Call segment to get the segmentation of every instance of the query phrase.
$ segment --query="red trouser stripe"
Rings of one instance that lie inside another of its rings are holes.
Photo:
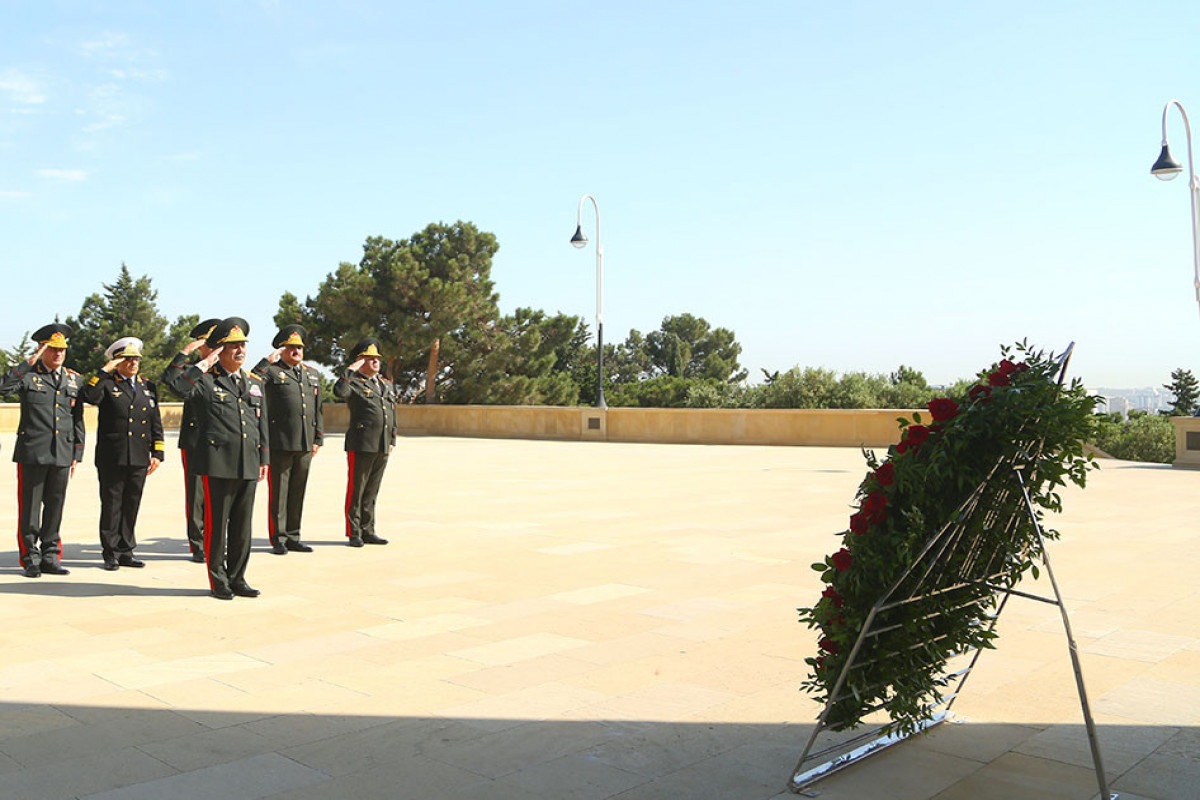
[[[203,486],[204,496],[204,547],[206,564],[212,564],[211,553],[212,519],[212,507],[208,476],[204,474],[201,478]],[[207,570],[209,577],[210,589],[215,589],[215,584],[213,583],[211,570]]]
[[[268,490],[269,494],[268,499],[268,522],[269,540],[273,546],[276,542],[277,535],[275,521],[275,515],[272,511],[273,508],[277,508],[276,503],[275,490],[271,476],[271,470],[268,466],[267,474]]]
[[[354,473],[355,451],[350,451],[347,453],[348,463],[348,471],[347,490],[345,507],[346,517],[346,536],[350,539],[353,535],[351,525],[350,513],[354,488]]]
[[[27,552],[24,537],[21,531],[21,527],[25,517],[25,509],[23,503],[23,485],[24,481],[23,466],[21,463],[17,463],[17,479],[18,485],[17,489],[18,503],[18,542],[19,552],[23,562]]]

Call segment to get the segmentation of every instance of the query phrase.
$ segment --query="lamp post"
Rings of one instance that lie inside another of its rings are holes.
[[[575,248],[583,249],[589,241],[582,231],[582,211],[585,200],[591,200],[596,215],[596,270],[597,292],[596,321],[598,358],[596,408],[607,408],[604,396],[603,321],[603,252],[600,229],[600,215],[596,198],[590,194],[585,194],[580,198],[577,216],[577,228],[570,241]]]
[[[1193,239],[1194,285],[1198,304],[1200,304],[1200,219],[1198,209],[1200,205],[1200,178],[1196,174],[1193,157],[1192,135],[1188,118],[1185,109],[1176,99],[1170,99],[1164,108],[1162,122],[1162,151],[1151,169],[1151,174],[1163,181],[1174,179],[1184,168],[1170,154],[1167,136],[1167,114],[1173,104],[1178,109],[1184,122],[1187,145],[1190,196],[1191,200],[1191,219]]]

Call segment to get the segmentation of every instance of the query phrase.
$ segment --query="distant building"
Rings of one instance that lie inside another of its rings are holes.
[[[1150,413],[1157,413],[1171,408],[1172,394],[1160,388],[1150,387],[1127,389],[1103,387],[1095,390],[1089,390],[1089,393],[1098,394],[1104,400],[1098,410],[1105,413],[1121,413],[1124,417],[1134,410]]]

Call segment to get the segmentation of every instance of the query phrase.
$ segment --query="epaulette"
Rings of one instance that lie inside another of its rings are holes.
[[[263,382],[263,378],[258,374],[251,371],[245,371],[245,373],[251,378],[259,382]]]
[[[87,383],[88,386],[94,386],[100,381],[100,376],[94,374]]]
[[[78,376],[80,374],[79,373],[69,368],[64,368],[64,370],[65,374],[70,375],[74,375]]]

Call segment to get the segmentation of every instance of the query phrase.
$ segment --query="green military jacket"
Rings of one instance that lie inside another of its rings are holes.
[[[345,436],[345,451],[387,453],[395,442],[397,430],[397,422],[395,404],[399,399],[392,382],[382,378],[369,379],[356,371],[338,378],[333,387],[334,395],[346,401],[350,414],[349,427]]]
[[[207,374],[195,366],[172,374],[171,388],[183,398],[196,402],[197,440],[189,450],[189,467],[195,474],[228,479],[257,480],[259,467],[269,464],[269,432],[262,378],[254,373],[240,371],[244,381],[241,389],[232,375],[216,363]]]
[[[271,363],[264,357],[252,371],[262,377],[267,403],[271,450],[298,452],[311,451],[312,447],[323,443],[323,400],[321,396],[321,377],[319,371],[305,364],[292,368],[281,362]]]
[[[135,375],[133,390],[125,378],[100,370],[81,390],[80,396],[86,402],[98,406],[98,433],[95,451],[95,466],[147,467],[151,458],[163,460],[166,453],[156,385]]]
[[[0,396],[17,392],[20,398],[20,418],[13,458],[14,462],[33,465],[67,467],[83,458],[85,439],[83,408],[79,396],[82,383],[79,374],[64,367],[60,369],[60,378],[57,385],[40,359],[34,366],[22,359],[0,379]]]
[[[197,418],[198,403],[190,398],[184,396],[182,406],[179,430],[178,445],[180,449],[187,451],[194,447],[198,439],[199,433],[199,424]],[[164,371],[162,378],[162,384],[173,387],[173,381],[181,377],[183,372],[189,366],[189,356],[181,352],[175,355]]]

